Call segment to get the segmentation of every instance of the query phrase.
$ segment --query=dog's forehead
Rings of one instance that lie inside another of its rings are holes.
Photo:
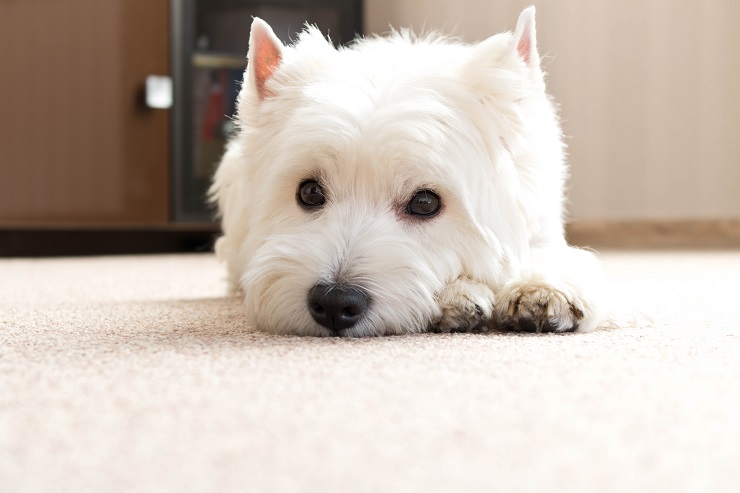
[[[280,186],[293,190],[303,180],[319,177],[333,188],[335,198],[339,192],[348,197],[366,195],[375,200],[401,200],[420,188],[440,189],[456,196],[468,196],[483,183],[490,182],[494,169],[491,163],[492,148],[499,145],[498,128],[482,123],[481,112],[487,111],[481,103],[482,96],[470,79],[471,46],[450,44],[417,44],[399,38],[395,44],[383,41],[349,50],[326,50],[311,56],[294,51],[287,57],[284,69],[276,75],[275,97],[264,100],[260,121],[251,135],[258,137],[260,170],[280,181]]]
[[[465,89],[460,83],[460,71],[471,55],[469,46],[441,44],[433,47],[423,43],[413,43],[400,39],[395,43],[375,43],[375,48],[342,50],[333,53],[311,77],[306,77],[305,93],[307,98],[355,111],[364,118],[381,106],[412,100],[418,104],[428,104],[430,99],[452,96],[448,92],[458,92]]]
[[[471,161],[460,156],[481,142],[476,129],[468,117],[461,99],[474,99],[472,94],[465,94],[467,88],[452,75],[427,67],[423,70],[411,68],[395,71],[386,69],[379,73],[381,67],[372,56],[362,65],[363,56],[348,57],[349,62],[333,64],[322,75],[304,85],[288,126],[293,142],[307,152],[318,154],[326,171],[350,181],[358,173],[366,180],[382,182],[379,186],[389,187],[389,181],[400,182],[449,182],[452,163],[459,167]]]
[[[306,104],[295,116],[291,133],[292,156],[302,156],[302,175],[318,175],[347,194],[369,194],[388,197],[407,194],[414,189],[425,187],[453,189],[460,187],[460,174],[470,161],[462,156],[460,139],[456,136],[465,123],[439,101],[427,95],[411,95],[404,101],[380,101],[360,89],[348,85],[328,83],[313,89],[335,96],[330,100],[311,96],[311,104]]]

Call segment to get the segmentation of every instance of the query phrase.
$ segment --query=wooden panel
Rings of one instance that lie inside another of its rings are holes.
[[[566,226],[566,233],[569,243],[577,246],[594,248],[661,249],[740,249],[740,220],[588,220],[584,219],[572,222]]]
[[[0,119],[0,221],[25,223],[44,222],[165,223],[169,217],[169,111],[144,109],[142,101],[144,80],[147,74],[168,74],[168,0],[0,0],[0,44],[3,48],[3,76],[0,80],[0,107],[3,113]]]

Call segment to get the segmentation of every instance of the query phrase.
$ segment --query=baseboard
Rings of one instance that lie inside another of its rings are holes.
[[[210,223],[202,224],[175,224],[158,227],[124,226],[114,226],[82,227],[70,225],[56,226],[34,226],[0,225],[0,257],[26,257],[197,252],[212,251],[213,242],[218,234],[218,226]],[[723,219],[719,220],[575,220],[566,225],[566,233],[569,243],[577,246],[603,249],[740,249],[740,219]]]
[[[740,219],[702,219],[700,220],[574,220],[566,226],[566,235],[570,244],[578,246],[600,248],[643,249],[740,249]]]
[[[154,226],[76,226],[72,225],[22,226],[0,225],[0,257],[23,257],[140,254],[199,252],[212,252],[213,243],[218,233],[218,226],[214,224],[177,224]]]

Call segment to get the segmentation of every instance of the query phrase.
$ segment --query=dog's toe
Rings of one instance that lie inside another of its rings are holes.
[[[441,318],[431,325],[430,330],[434,332],[478,332],[486,329],[486,324],[492,319],[494,307],[494,296],[492,291],[489,287],[466,278],[459,278],[448,286],[438,295],[438,300],[442,313]]]
[[[584,311],[579,307],[562,292],[550,286],[544,285],[524,285],[514,287],[504,294],[503,299],[505,310],[500,311],[498,325],[503,330],[538,333],[547,332],[573,332],[578,330],[580,321],[584,318]]]

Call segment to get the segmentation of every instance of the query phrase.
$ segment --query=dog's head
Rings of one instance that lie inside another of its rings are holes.
[[[416,38],[407,33],[358,41],[348,49],[335,49],[315,28],[308,27],[293,46],[283,46],[263,20],[253,20],[247,69],[238,107],[239,134],[221,164],[213,187],[223,218],[225,253],[244,293],[248,314],[255,325],[268,331],[314,335],[375,335],[424,331],[440,314],[436,294],[462,274],[496,287],[503,284],[530,240],[533,218],[526,205],[526,187],[514,161],[526,160],[535,137],[528,113],[552,110],[545,94],[534,37],[534,11],[524,11],[514,34],[500,34],[474,46],[435,37]]]

